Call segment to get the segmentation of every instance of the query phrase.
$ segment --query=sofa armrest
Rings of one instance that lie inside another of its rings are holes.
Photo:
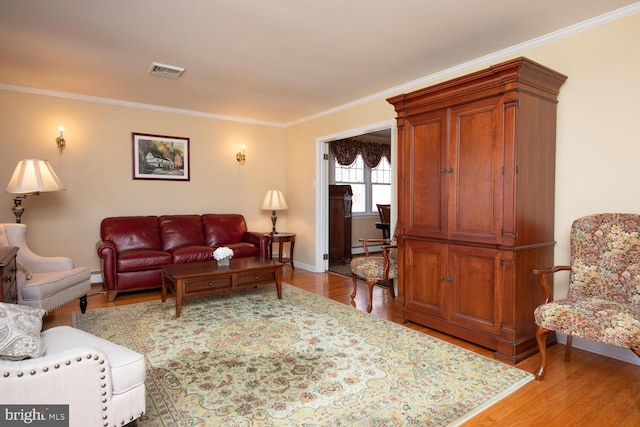
[[[269,255],[269,246],[271,242],[271,236],[267,234],[259,232],[245,232],[243,235],[243,242],[250,243],[255,245],[259,247],[260,253],[260,258],[266,259]]]
[[[108,361],[104,353],[87,347],[80,347],[37,358],[20,361],[8,361],[0,360],[0,401],[4,404],[69,404],[70,426],[103,425],[108,404],[102,404],[103,399],[110,402],[112,394],[112,377]]]
[[[117,251],[114,243],[110,241],[101,240],[96,243],[96,249],[97,253],[100,258],[103,281],[106,289],[117,289],[116,283],[117,279],[116,262],[117,264]]]

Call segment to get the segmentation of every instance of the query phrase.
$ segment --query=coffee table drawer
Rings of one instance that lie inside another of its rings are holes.
[[[256,272],[251,272],[241,273],[237,274],[237,285],[246,285],[255,283],[272,282],[276,280],[276,275],[275,271],[258,271]]]
[[[193,279],[189,279],[185,280],[185,293],[189,293],[205,291],[210,290],[219,290],[228,288],[232,288],[232,276],[215,276],[213,277],[205,277]]]

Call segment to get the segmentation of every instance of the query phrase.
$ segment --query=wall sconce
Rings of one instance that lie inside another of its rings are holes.
[[[246,158],[245,149],[245,145],[243,144],[241,148],[241,151],[236,154],[236,158],[237,162],[241,164],[242,166],[245,162]]]
[[[59,133],[60,131],[59,137],[56,138],[56,145],[61,155],[66,146],[66,142],[63,135],[64,127],[60,125],[59,129]]]

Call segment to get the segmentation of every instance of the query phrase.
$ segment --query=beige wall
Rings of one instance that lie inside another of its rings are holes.
[[[573,219],[591,213],[611,211],[640,213],[640,168],[637,163],[640,156],[640,133],[638,129],[638,100],[640,96],[640,84],[637,77],[640,66],[640,51],[630,40],[640,40],[640,15],[636,15],[531,49],[510,52],[502,57],[494,57],[484,63],[435,80],[431,84],[519,56],[524,56],[569,76],[560,92],[558,110],[556,194],[556,263],[567,263],[569,258],[568,231]],[[317,176],[314,165],[316,141],[318,137],[386,120],[395,117],[392,107],[382,98],[346,110],[288,127],[286,151],[287,163],[286,185],[289,198],[296,201],[297,210],[289,212],[291,226],[306,235],[297,242],[296,253],[303,262],[313,264],[316,243],[312,239],[315,220],[315,189],[311,186]],[[566,287],[561,283],[555,288],[558,293],[566,292]],[[409,90],[418,89],[428,85],[422,85]]]
[[[270,212],[259,210],[264,192],[271,187],[285,189],[285,132],[283,128],[242,123],[171,113],[0,90],[0,128],[3,134],[1,141],[0,182],[4,189],[18,161],[23,158],[43,158],[49,160],[66,187],[66,191],[58,193],[44,193],[37,197],[29,197],[23,203],[25,210],[22,222],[28,225],[28,240],[33,249],[44,255],[63,255],[72,257],[78,265],[90,266],[93,271],[99,271],[99,260],[94,249],[99,236],[99,223],[103,217],[122,215],[204,213],[240,213],[244,215],[251,230],[267,231],[271,229]],[[190,137],[191,178],[190,182],[132,180],[132,151],[131,132],[138,132],[185,137]],[[13,196],[2,191],[0,195],[0,222],[15,222],[11,210]],[[65,126],[66,150],[59,156],[54,142],[60,124]],[[243,167],[234,159],[242,144],[246,145],[247,161]],[[287,212],[279,212],[278,229],[286,229]]]

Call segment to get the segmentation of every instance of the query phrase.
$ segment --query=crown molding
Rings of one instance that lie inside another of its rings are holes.
[[[0,90],[5,90],[33,94],[61,98],[119,106],[178,114],[229,121],[266,126],[283,128],[286,126],[281,123],[262,121],[250,119],[207,113],[190,110],[134,102],[115,99],[79,94],[43,89],[0,83]]]

